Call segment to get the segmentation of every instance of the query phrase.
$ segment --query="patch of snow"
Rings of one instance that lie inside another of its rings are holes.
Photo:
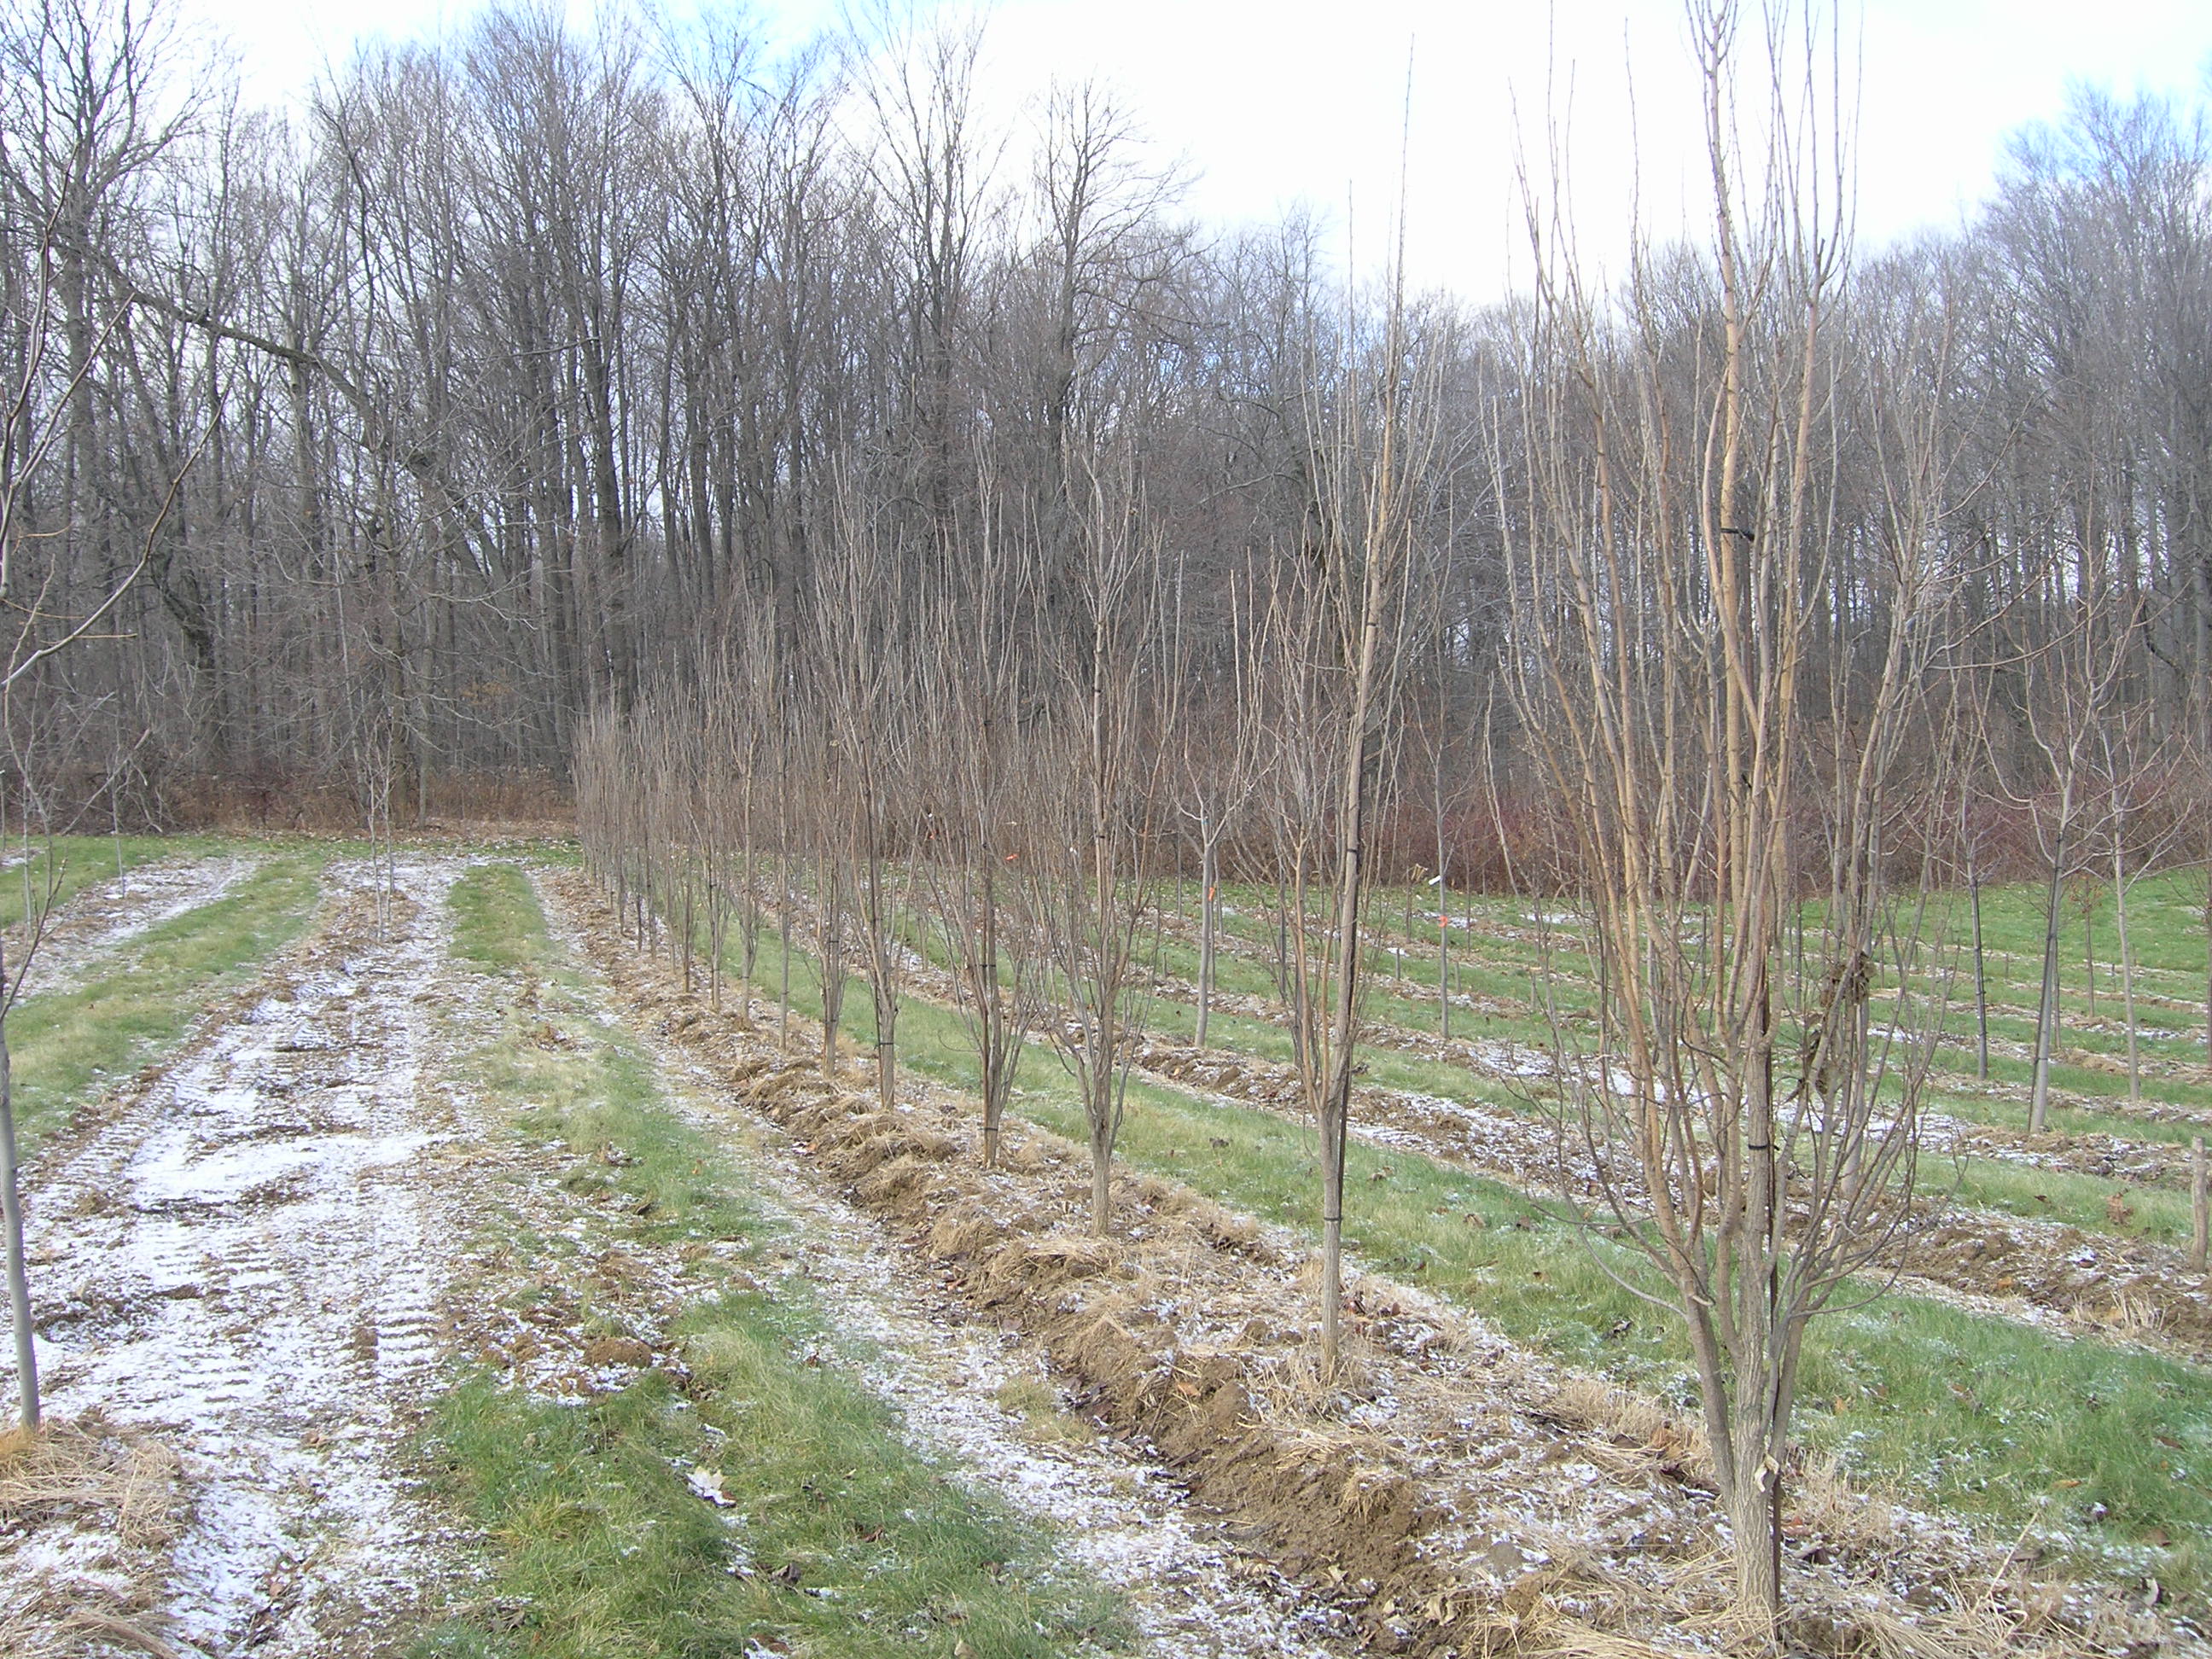
[[[433,1138],[418,1117],[417,1082],[428,1016],[414,994],[438,965],[443,896],[459,866],[446,860],[401,866],[398,878],[414,920],[398,938],[356,949],[343,972],[313,964],[293,972],[293,987],[221,1029],[58,1168],[43,1170],[31,1196],[31,1247],[52,1263],[40,1280],[50,1410],[64,1417],[94,1410],[161,1434],[180,1457],[191,1507],[161,1599],[173,1647],[210,1659],[252,1647],[271,1656],[327,1651],[321,1623],[335,1601],[349,1624],[364,1610],[411,1600],[431,1571],[422,1542],[432,1529],[389,1457],[406,1413],[428,1393],[439,1351],[433,1309],[443,1278],[442,1219],[406,1171]],[[358,900],[377,878],[368,866],[334,866],[325,884],[332,903]]]
[[[1152,1652],[1178,1659],[1334,1659],[1358,1645],[1339,1616],[1283,1579],[1261,1559],[1241,1555],[1191,1504],[1188,1492],[1144,1448],[1106,1436],[1034,1443],[1027,1422],[1000,1401],[1011,1384],[1050,1384],[1042,1353],[1018,1334],[975,1324],[946,1300],[912,1255],[875,1221],[830,1192],[781,1131],[763,1124],[745,1162],[763,1206],[788,1225],[787,1268],[822,1310],[840,1365],[902,1414],[909,1438],[925,1452],[1049,1529],[1066,1559],[1123,1594]],[[712,1074],[663,1049],[663,1079],[712,1096],[720,1092]],[[692,1120],[717,1135],[727,1135],[727,1122],[678,1086],[670,1091]],[[547,915],[580,960],[585,952],[549,891]]]
[[[219,900],[256,866],[257,860],[241,856],[212,860],[145,866],[81,894],[49,918],[46,932],[28,963],[21,988],[24,995],[67,989],[82,981],[96,965],[114,956],[125,944],[168,921]]]

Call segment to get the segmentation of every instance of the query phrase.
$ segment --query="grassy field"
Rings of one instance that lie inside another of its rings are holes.
[[[1450,1034],[1546,1048],[1551,1035],[1532,987],[1540,978],[1561,1015],[1571,1020],[1587,1007],[1593,989],[1568,923],[1549,913],[1550,960],[1534,939],[1536,909],[1525,901],[1453,895],[1449,976],[1456,994],[1480,996],[1482,1006],[1452,1009]],[[2090,1232],[2179,1246],[2191,1236],[2190,1200],[2184,1190],[1993,1157],[1927,1158],[1920,1175],[1924,1193],[1966,1208],[2077,1227]],[[2171,1042],[2161,1054],[2147,1046],[2142,1091],[2149,1106],[2203,1111],[2203,1121],[2154,1117],[2126,1110],[2127,1079],[2083,1041],[2125,1045],[2110,1032],[2068,1029],[2056,1044],[2054,1088],[2112,1105],[2056,1103],[2052,1129],[2177,1147],[2212,1129],[2212,1080],[2194,1037]],[[1431,912],[1406,932],[1406,893],[1382,892],[1370,908],[1385,942],[1372,947],[1364,1008],[1369,1021],[1410,1033],[1440,1033],[1444,1025],[1435,996],[1439,933]],[[1972,998],[1943,1006],[1948,1045],[1939,1049],[1923,1107],[1965,1122],[2022,1131],[2027,1123],[2027,1062],[1994,1056],[1987,1085],[1972,1076]],[[1376,1043],[1362,1055],[1363,1077],[1381,1086],[1541,1117],[1550,1109],[1525,1086]],[[1224,947],[1218,957],[1216,984],[1225,996],[1274,1000],[1273,894],[1235,887],[1224,891]],[[2000,1039],[2006,993],[2033,1001],[2040,963],[2002,955],[1997,941],[2040,943],[2039,890],[2010,888],[1984,893],[1994,1041]],[[1168,1040],[1194,1041],[1198,1015],[1187,994],[1199,971],[1194,918],[1184,916],[1146,941],[1146,963],[1182,993],[1147,996],[1132,1012],[1148,1030]],[[2131,931],[2164,940],[2154,961],[2185,960],[2202,930],[2201,907],[2188,899],[2188,877],[2142,882],[2131,896]],[[1292,1036],[1279,1020],[1231,1012],[1217,1005],[1209,1021],[1208,1046],[1284,1065],[1292,1061]],[[781,971],[774,930],[766,930],[756,981],[772,996]],[[844,1024],[864,1042],[872,1040],[872,1015],[862,990],[848,1003]],[[906,944],[945,967],[942,940],[909,925]],[[1939,945],[1954,918],[1947,902],[1935,905],[1927,933]],[[2075,949],[2085,913],[2069,904],[2064,945]],[[2086,986],[2062,1015],[2079,1025],[2087,1022]],[[2015,1014],[2018,1042],[2033,1036],[2033,1012]],[[2146,988],[2152,975],[2172,969],[2138,969]]]
[[[2199,1595],[2212,1582],[2212,1377],[2195,1368],[2118,1344],[2066,1339],[2029,1325],[1894,1295],[1814,1325],[1801,1389],[1801,1432],[1813,1447],[1835,1453],[1859,1479],[1919,1503],[1955,1509],[2009,1536],[2025,1530],[2106,1570],[2155,1572],[2166,1585]],[[1635,1279],[1646,1269],[1572,1222],[1557,1204],[1411,1153],[1355,1145],[1350,1155],[1347,1243],[1364,1266],[1430,1285],[1534,1346],[1680,1405],[1692,1399],[1680,1323],[1630,1294],[1607,1268]],[[1224,1203],[1316,1237],[1317,1161],[1311,1133],[1278,1115],[1142,1083],[1133,1087],[1120,1153],[1130,1164],[1191,1185]],[[2112,1183],[1983,1163],[1969,1170],[1978,1188],[2025,1211],[2099,1222]],[[974,1060],[957,1016],[932,1004],[909,1002],[898,1025],[902,1063],[958,1089],[975,1086]],[[1078,1097],[1054,1055],[1033,1046],[1012,1109],[1063,1134],[1081,1134]],[[1507,1092],[1449,1068],[1377,1049],[1369,1058],[1373,1081],[1515,1105]],[[1262,1021],[1217,1018],[1217,1042],[1285,1059],[1287,1035]],[[805,1052],[819,1006],[813,961],[793,950],[794,1046]],[[846,999],[846,1035],[864,1050],[874,1037],[868,997]],[[783,970],[775,936],[764,933],[756,981],[774,988]],[[1146,1012],[1154,1027],[1183,1029],[1189,1010],[1157,1000]],[[2148,1223],[2170,1233],[2177,1218],[2160,1208]]]
[[[2202,1006],[2205,956],[2202,878],[2188,873],[2144,879],[2130,894],[2130,942],[2136,968],[2142,1102],[2202,1115],[2197,1121],[2130,1111],[2116,965],[2100,955],[2093,1016],[2087,947],[2116,948],[2111,891],[2100,889],[2102,910],[2068,901],[2062,934],[2062,1029],[2054,1044],[2052,1130],[2179,1147],[2212,1129],[2212,1073],[2205,1066]],[[2025,1130],[2031,1062],[2004,1052],[2008,1042],[2025,1053],[2033,1042],[2043,926],[2039,887],[1987,889],[1983,905],[1993,1052],[1989,1081],[1977,1079],[1971,967],[1960,965],[1965,900],[1946,894],[1932,903],[1925,928],[1935,964],[1917,988],[1942,1006],[1943,1033],[1924,1105],[1967,1123]],[[1594,988],[1569,924],[1552,911],[1549,958],[1535,940],[1537,908],[1527,902],[1453,895],[1449,978],[1455,994],[1480,998],[1480,1008],[1453,1007],[1450,1033],[1544,1047],[1551,1038],[1531,984],[1538,975],[1560,1012],[1571,1020],[1587,1009]],[[2185,1243],[2191,1224],[2186,1193],[1990,1158],[1930,1160],[1923,1177],[1927,1190],[1973,1208],[2172,1244]],[[1366,1012],[1371,1020],[1410,1032],[1437,1033],[1444,1026],[1436,997],[1440,937],[1432,912],[1419,911],[1409,933],[1404,892],[1382,892],[1370,908],[1384,942],[1370,947]],[[1273,894],[1233,888],[1224,893],[1224,933],[1234,945],[1218,957],[1217,984],[1229,994],[1274,1000]],[[1380,1085],[1511,1111],[1532,1109],[1523,1090],[1377,1045],[1363,1058],[1368,1079]],[[1209,1025],[1209,1045],[1287,1064],[1291,1038],[1282,1024],[1215,1009]],[[1153,957],[1164,975],[1196,983],[1195,921],[1187,917],[1157,942]],[[1196,1012],[1188,1001],[1157,997],[1142,1012],[1150,1030],[1187,1042],[1194,1036]]]
[[[491,1540],[495,1603],[526,1608],[519,1620],[464,1613],[422,1642],[420,1652],[607,1656],[798,1651],[827,1659],[902,1656],[1019,1659],[1120,1650],[1128,1631],[1109,1595],[1054,1564],[1053,1543],[921,1460],[886,1409],[836,1370],[806,1360],[828,1336],[802,1281],[774,1270],[781,1231],[745,1181],[741,1149],[716,1144],[678,1115],[632,1037],[592,1016],[521,873],[499,864],[472,871],[453,890],[455,956],[490,976],[499,1034],[465,1063],[466,1076],[507,1115],[515,1135],[562,1148],[569,1189],[601,1203],[612,1243],[691,1260],[677,1338],[690,1378],[681,1389],[658,1367],[617,1392],[563,1406],[473,1374],[445,1395],[422,1445],[437,1482]],[[626,1315],[596,1285],[580,1240],[511,1214],[486,1216],[477,1248],[506,1260],[505,1282],[551,1282],[579,1295],[588,1334],[627,1335]],[[703,1502],[696,1481],[709,1482],[727,1508]]]

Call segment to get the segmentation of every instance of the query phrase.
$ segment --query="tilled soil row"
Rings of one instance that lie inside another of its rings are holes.
[[[712,1010],[658,962],[631,954],[596,895],[579,876],[556,884],[591,936],[601,969],[628,1013],[725,1083],[738,1099],[801,1138],[801,1151],[941,1268],[960,1295],[1042,1342],[1091,1413],[1115,1431],[1149,1439],[1204,1501],[1235,1520],[1278,1561],[1350,1612],[1373,1651],[1422,1655],[1665,1653],[1725,1638],[1728,1582],[1721,1535],[1694,1431],[1660,1410],[1552,1367],[1422,1294],[1370,1277],[1353,1281],[1346,1368],[1332,1384],[1315,1376],[1310,1266],[1296,1246],[1178,1185],[1148,1177],[1117,1181],[1115,1237],[1086,1237],[1087,1165],[1080,1149],[1057,1137],[1012,1127],[1000,1170],[979,1168],[971,1136],[939,1127],[960,1103],[939,1097],[890,1110],[778,1051],[739,1012]],[[2171,1633],[2115,1597],[2029,1583],[2015,1562],[1994,1559],[1948,1523],[1865,1503],[1815,1473],[1799,1482],[1789,1572],[1799,1650],[1824,1654],[2118,1651]]]
[[[2081,1334],[2121,1334],[2202,1364],[2212,1364],[2212,1276],[2188,1272],[2184,1251],[2156,1243],[1976,1212],[1947,1211],[1923,1206],[1922,1228],[1889,1255],[1886,1265],[1930,1288],[2027,1305],[2055,1316]],[[1560,1186],[1557,1137],[1533,1121],[1434,1097],[1363,1085],[1355,1089],[1353,1133],[1376,1144],[1406,1148],[1535,1194]],[[1149,1042],[1137,1050],[1138,1068],[1162,1080],[1287,1115],[1296,1115],[1299,1096],[1297,1073],[1289,1066]]]

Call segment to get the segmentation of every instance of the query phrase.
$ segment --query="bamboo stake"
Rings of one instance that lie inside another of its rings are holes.
[[[2203,1273],[2207,1269],[2208,1243],[2212,1241],[2212,1194],[2208,1194],[2208,1169],[2204,1137],[2199,1136],[2193,1139],[2191,1152],[2192,1233],[2189,1262],[2191,1272]]]

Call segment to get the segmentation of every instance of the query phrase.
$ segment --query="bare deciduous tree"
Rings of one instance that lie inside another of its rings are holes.
[[[1739,9],[1729,0],[1694,0],[1689,9],[1704,78],[1715,222],[1702,258],[1640,258],[1617,307],[1607,305],[1551,247],[1526,343],[1541,377],[1515,434],[1528,479],[1518,510],[1511,656],[1519,709],[1546,782],[1563,799],[1601,991],[1593,1033],[1554,1021],[1555,1066],[1607,1217],[1662,1274],[1666,1295],[1623,1278],[1686,1321],[1716,1479],[1733,1530],[1740,1606],[1764,1626],[1779,1609],[1783,1492],[1802,1333],[1909,1221],[1917,1141],[1914,1073],[1891,1065],[1903,1012],[1894,1000],[1899,944],[1883,903],[1891,783],[1944,614],[1929,550],[1942,491],[1917,408],[1897,408],[1881,435],[1882,557],[1860,641],[1863,672],[1820,682],[1808,596],[1828,592],[1839,555],[1825,514],[1838,487],[1824,426],[1832,390],[1868,343],[1844,332],[1836,155],[1815,124],[1814,72],[1773,15],[1752,61],[1775,65],[1765,155],[1738,150]],[[1825,820],[1826,907],[1796,972],[1784,945],[1807,862],[1800,828],[1816,809]],[[1694,313],[1700,349],[1676,356],[1664,319]],[[1920,349],[1942,349],[1943,318],[1920,315],[1905,337]]]

